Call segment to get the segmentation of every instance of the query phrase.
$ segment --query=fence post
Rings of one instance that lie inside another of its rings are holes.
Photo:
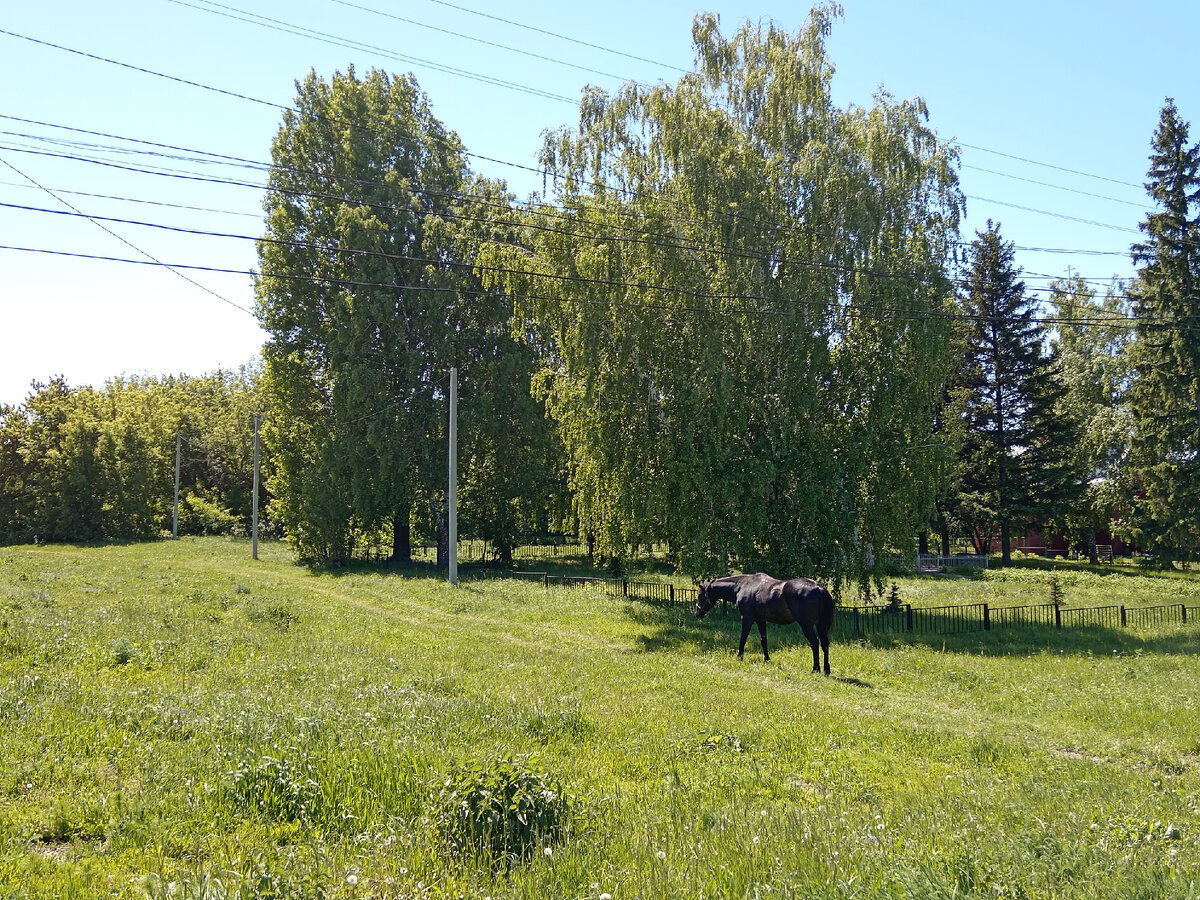
[[[906,619],[907,631],[912,632],[914,629],[914,622],[913,609],[910,603],[906,607]]]
[[[623,596],[628,597],[629,591],[628,592],[629,584],[628,580],[623,580],[622,585]]]
[[[669,584],[669,598],[672,605],[675,603],[675,590],[673,584]]]
[[[986,631],[990,630],[990,612],[989,605],[985,603],[983,606],[983,620],[984,630]]]
[[[1126,609],[1123,604],[1120,608],[1120,619],[1122,627],[1126,627],[1127,623],[1126,613]]]
[[[1061,629],[1062,625],[1061,614],[1061,607],[1056,604],[1055,607],[1055,627]]]
[[[1181,604],[1181,623],[1186,625],[1187,621],[1187,609],[1186,604]]]
[[[855,606],[852,611],[853,633],[855,637],[859,636],[860,632],[859,609]]]
[[[543,573],[543,587],[548,588],[549,581],[548,580],[549,578],[548,573]]]

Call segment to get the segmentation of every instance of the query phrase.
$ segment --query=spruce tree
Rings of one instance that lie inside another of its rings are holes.
[[[1200,328],[1200,221],[1200,148],[1188,144],[1188,127],[1169,98],[1162,110],[1154,137],[1146,187],[1156,207],[1140,226],[1146,238],[1132,247],[1134,261],[1139,267],[1139,276],[1131,290],[1137,322],[1136,364],[1137,380],[1133,390],[1134,428],[1134,455],[1138,491],[1134,514],[1134,539],[1146,550],[1152,550],[1164,564],[1194,555],[1200,544]]]
[[[1014,263],[1013,244],[1002,241],[998,227],[990,221],[970,247],[971,266],[962,297],[963,314],[968,323],[965,381],[964,439],[960,453],[960,517],[974,529],[978,543],[988,542],[999,531],[1004,565],[1010,562],[1012,528],[1050,522],[1059,517],[1081,489],[1081,480],[1072,456],[1076,436],[1072,420],[1057,414],[1065,392],[1052,361],[1044,351],[1044,329],[1037,318],[1036,300],[1026,293],[1020,270]]]

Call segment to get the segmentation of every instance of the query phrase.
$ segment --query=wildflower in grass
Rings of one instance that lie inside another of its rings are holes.
[[[662,850],[659,850],[656,855],[660,861],[665,861],[666,857],[666,852]]]
[[[346,882],[349,886],[354,887],[358,884],[358,876],[355,874],[349,874],[346,879]]]
[[[548,846],[544,848],[544,854],[548,859],[553,857],[553,849]]]

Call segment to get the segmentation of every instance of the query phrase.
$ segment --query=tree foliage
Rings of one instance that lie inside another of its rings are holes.
[[[252,498],[252,416],[257,403],[256,375],[249,370],[238,373],[218,372],[208,376],[158,379],[114,379],[99,390],[88,387],[71,389],[62,377],[35,386],[23,406],[0,408],[0,539],[10,541],[85,541],[156,536],[172,528],[176,434],[182,441],[180,530],[182,534],[237,530],[249,527]]]
[[[505,226],[503,214],[490,221],[478,211],[512,204],[502,186],[471,178],[459,139],[436,119],[414,79],[373,70],[361,80],[352,69],[327,81],[312,73],[297,85],[295,108],[286,112],[272,148],[273,162],[266,199],[267,233],[258,245],[262,271],[257,283],[259,317],[270,336],[265,348],[265,393],[271,413],[265,430],[278,465],[273,482],[277,512],[302,556],[323,560],[344,559],[364,536],[390,531],[395,559],[409,560],[412,525],[436,532],[442,524],[447,465],[445,434],[449,369],[459,365],[464,383],[465,419],[471,421],[470,399],[508,402],[503,415],[491,417],[493,444],[470,448],[491,460],[495,474],[485,488],[472,481],[464,499],[499,516],[531,479],[514,479],[507,462],[533,472],[512,448],[539,426],[536,405],[526,401],[529,362],[521,372],[522,350],[509,337],[510,303],[500,292],[483,290],[472,270],[474,248]],[[502,540],[512,543],[511,524]],[[498,453],[507,465],[493,465]]]
[[[1076,468],[1083,474],[1085,485],[1081,501],[1070,508],[1058,523],[1087,547],[1091,561],[1096,564],[1096,535],[1128,515],[1128,460],[1131,426],[1128,398],[1132,380],[1130,353],[1132,332],[1128,326],[1129,308],[1124,283],[1114,282],[1101,299],[1082,277],[1076,276],[1052,281],[1050,302],[1056,322],[1050,348],[1061,369],[1061,377],[1066,393],[1058,415],[1076,421],[1078,434],[1075,453]]]
[[[925,105],[879,93],[871,109],[833,107],[825,40],[837,9],[823,6],[798,34],[748,23],[727,39],[711,14],[695,18],[696,70],[672,86],[627,85],[612,95],[593,89],[583,99],[578,127],[548,134],[542,161],[554,175],[555,203],[534,212],[557,225],[530,230],[526,249],[494,246],[491,259],[521,299],[518,308],[545,348],[539,385],[562,434],[580,522],[595,533],[600,551],[615,557],[652,542],[669,542],[686,570],[698,574],[761,566],[780,573],[820,572],[836,580],[870,568],[872,547],[907,546],[934,497],[940,444],[930,438],[931,418],[952,360],[947,359],[949,282],[944,269],[961,210],[953,151],[927,126]]]

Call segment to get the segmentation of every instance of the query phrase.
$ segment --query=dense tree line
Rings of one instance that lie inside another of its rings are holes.
[[[174,514],[174,490],[177,436],[179,441],[180,481],[179,531],[184,534],[227,533],[249,528],[252,502],[252,415],[258,404],[257,376],[251,371],[213,373],[207,376],[158,379],[114,379],[100,389],[69,387],[61,377],[35,386],[23,405],[0,408],[0,539],[8,542],[71,541],[144,538],[171,532]]]
[[[256,311],[269,336],[259,376],[109,383],[102,391],[41,384],[22,408],[0,410],[0,525],[7,540],[132,536],[163,531],[175,431],[189,434],[188,528],[235,526],[248,516],[248,411],[264,411],[272,515],[304,558],[335,561],[384,542],[404,562],[415,540],[444,540],[448,370],[460,372],[460,533],[488,539],[505,560],[523,536],[555,526],[577,530],[610,560],[665,543],[693,575],[736,569],[818,574],[837,582],[870,576],[886,554],[956,537],[1005,551],[1028,525],[1061,530],[1094,554],[1097,533],[1113,528],[1166,560],[1193,557],[1200,548],[1200,153],[1170,100],[1154,136],[1147,189],[1155,205],[1132,252],[1140,274],[1099,295],[1079,277],[1059,278],[1045,302],[1026,289],[1010,243],[993,222],[963,245],[956,150],[930,127],[924,105],[879,93],[869,108],[835,108],[825,44],[836,11],[820,6],[798,34],[750,23],[726,37],[710,15],[695,18],[696,68],[675,84],[585,93],[577,127],[547,133],[542,153],[547,193],[519,204],[504,185],[471,172],[465,150],[411,77],[350,72],[303,78],[273,144]],[[965,245],[965,275],[952,277]]]

